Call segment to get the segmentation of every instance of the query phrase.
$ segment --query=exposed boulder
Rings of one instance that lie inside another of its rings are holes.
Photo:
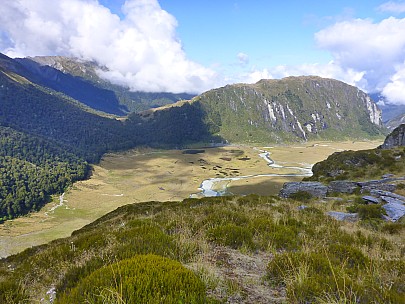
[[[357,183],[356,182],[348,181],[333,181],[329,183],[328,188],[328,193],[338,192],[339,193],[347,193],[351,194],[355,192],[359,187]]]
[[[405,207],[404,205],[392,202],[391,203],[385,204],[383,207],[391,221],[395,222],[402,218],[405,214]]]
[[[306,192],[310,194],[315,197],[322,198],[326,196],[328,189],[328,187],[319,182],[286,182],[288,183],[284,183],[283,187],[281,190],[279,195],[284,198],[288,198],[289,197],[293,194],[295,194],[299,192]]]
[[[327,216],[328,215],[334,218],[339,221],[343,221],[354,222],[358,220],[358,214],[356,213],[349,213],[333,211],[329,211],[331,212],[327,212]]]

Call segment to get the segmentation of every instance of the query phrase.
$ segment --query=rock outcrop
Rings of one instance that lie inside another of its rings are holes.
[[[405,201],[405,197],[391,192],[396,189],[396,185],[391,182],[404,180],[403,176],[398,178],[387,178],[379,180],[373,180],[364,182],[344,181],[331,181],[327,186],[320,182],[286,182],[280,192],[281,197],[287,198],[300,191],[308,192],[313,196],[323,198],[328,195],[332,195],[335,193],[346,193],[351,194],[358,190],[360,193],[369,192],[376,197],[386,196]]]
[[[349,213],[333,211],[329,211],[331,212],[327,212],[327,216],[328,215],[334,218],[339,221],[343,221],[354,222],[358,220],[358,214],[356,213]]]
[[[384,219],[395,222],[402,218],[405,214],[405,197],[389,191],[385,191],[386,186],[385,182],[392,182],[396,180],[403,180],[403,178],[386,178],[386,179],[363,182],[343,181],[334,181],[329,183],[329,185],[325,185],[319,182],[289,182],[284,184],[279,194],[281,197],[286,198],[292,197],[296,194],[303,192],[309,193],[313,197],[326,199],[328,195],[332,195],[336,193],[345,193],[350,194],[356,191],[363,192],[364,189],[370,189],[370,184],[374,188],[370,190],[370,194],[362,197],[365,202],[373,204],[383,204],[382,206],[388,215]],[[333,211],[327,214],[338,220],[347,221],[353,221],[357,220],[357,214],[353,214]],[[396,185],[388,184],[393,186],[395,190]]]
[[[322,198],[326,196],[328,189],[328,187],[319,182],[288,182],[287,184],[286,182],[280,192],[280,196],[286,198],[290,197],[290,196],[299,192],[306,192],[310,194],[315,197]]]
[[[328,188],[328,193],[338,192],[339,193],[350,193],[348,194],[354,193],[358,188],[359,190],[359,186],[357,182],[347,181],[333,181],[329,183]]]
[[[390,133],[386,138],[384,142],[380,147],[380,148],[385,149],[390,149],[395,147],[404,146],[405,146],[405,124],[401,124]]]
[[[402,218],[405,214],[405,206],[402,204],[392,202],[382,206],[385,210],[387,214],[387,215],[391,221],[395,222]]]

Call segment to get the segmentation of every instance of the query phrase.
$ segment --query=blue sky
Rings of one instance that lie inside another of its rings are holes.
[[[380,11],[376,8],[387,1],[366,0],[358,1],[312,0],[308,1],[296,0],[283,1],[263,0],[229,0],[211,1],[159,0],[161,7],[175,17],[178,21],[177,34],[188,57],[193,60],[207,66],[214,65],[233,65],[237,60],[237,54],[244,53],[248,55],[250,63],[257,65],[275,66],[281,64],[289,64],[294,65],[304,63],[327,62],[333,59],[329,52],[318,49],[313,37],[316,32],[339,21],[356,18],[368,18],[378,21],[390,15]],[[121,7],[126,0],[104,0],[99,2],[111,9],[114,13],[122,15]]]
[[[279,78],[291,75],[308,75],[312,74],[339,79],[371,93],[381,92],[390,103],[405,104],[405,1],[364,0],[356,1],[322,1],[222,0],[212,1],[192,0],[52,0],[1,0],[5,3],[0,6],[0,51],[12,57],[43,55],[62,55],[97,61],[111,70],[102,77],[127,86],[134,90],[179,92],[183,91],[199,93],[212,88],[235,82],[255,82],[262,78]],[[21,20],[17,27],[15,20]]]

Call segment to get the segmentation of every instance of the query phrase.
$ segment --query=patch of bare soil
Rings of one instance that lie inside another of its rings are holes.
[[[286,303],[285,290],[271,286],[269,282],[265,280],[267,263],[272,259],[272,255],[268,253],[260,252],[245,254],[233,249],[218,246],[213,248],[204,258],[204,263],[218,279],[218,284],[213,288],[208,293],[215,298],[230,303]]]

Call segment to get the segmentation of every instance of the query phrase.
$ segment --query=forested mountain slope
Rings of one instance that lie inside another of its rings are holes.
[[[76,180],[86,178],[89,169],[87,163],[96,163],[105,152],[127,149],[140,145],[164,145],[177,146],[187,142],[202,140],[210,136],[203,123],[198,121],[193,111],[185,110],[180,113],[176,111],[162,112],[158,115],[156,120],[146,120],[135,114],[129,120],[120,120],[106,116],[59,92],[40,85],[24,77],[29,72],[17,62],[5,56],[0,56],[0,148],[1,152],[0,201],[0,221],[18,216],[39,208],[49,201],[49,195],[62,192],[66,187]]]
[[[63,147],[54,142],[48,140],[44,140],[38,137],[18,132],[10,128],[0,126],[0,222],[35,210],[39,210],[45,203],[49,202],[49,195],[63,192],[66,187],[70,185],[75,181],[86,178],[89,173],[89,164],[75,155],[66,151]]]
[[[37,57],[20,58],[15,60],[25,67],[34,78],[42,85],[61,92],[95,109],[108,113],[122,116],[134,111],[136,112],[145,110],[176,102],[183,99],[190,99],[196,95],[183,93],[177,94],[161,92],[155,93],[130,91],[129,88],[113,84],[109,81],[99,76],[99,71],[107,71],[107,68],[99,66],[98,63],[60,56],[39,56]]]

